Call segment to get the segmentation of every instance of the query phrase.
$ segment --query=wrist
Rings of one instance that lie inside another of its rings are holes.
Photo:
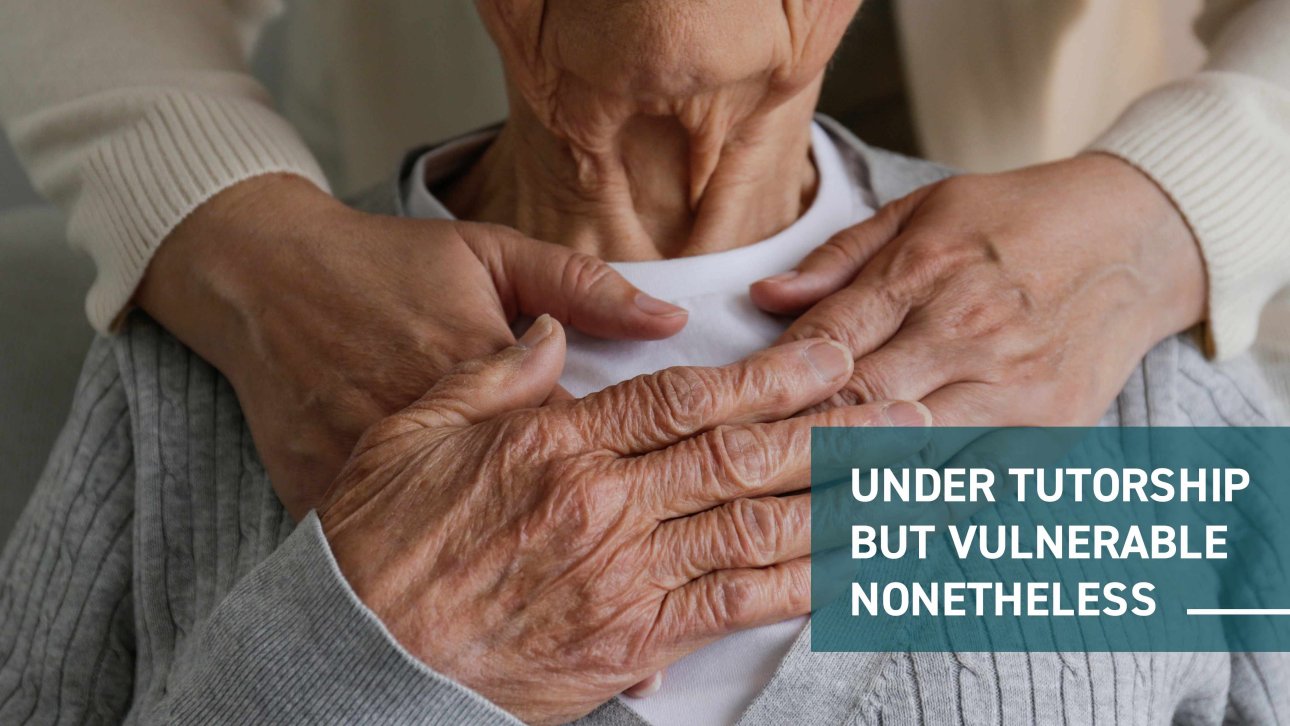
[[[232,380],[236,376],[235,362],[245,358],[248,345],[254,345],[255,320],[299,270],[297,257],[305,253],[308,237],[304,228],[348,209],[303,177],[284,174],[258,176],[231,186],[198,207],[165,238],[149,264],[134,299],[137,305]]]
[[[1088,152],[1075,158],[1101,167],[1109,202],[1118,210],[1107,216],[1116,220],[1123,231],[1115,237],[1129,247],[1124,252],[1144,281],[1145,330],[1151,334],[1150,345],[1201,323],[1206,319],[1207,297],[1206,271],[1199,243],[1184,217],[1172,200],[1152,178],[1125,160],[1103,152]]]

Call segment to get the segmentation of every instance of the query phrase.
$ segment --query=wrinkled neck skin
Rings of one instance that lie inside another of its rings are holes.
[[[810,124],[827,59],[803,64],[795,44],[804,41],[785,30],[782,52],[772,47],[752,70],[725,60],[733,54],[711,53],[692,61],[682,53],[660,56],[667,62],[651,63],[655,55],[626,50],[598,63],[562,62],[559,31],[505,17],[492,28],[506,66],[511,115],[496,140],[470,169],[434,191],[459,218],[507,225],[535,238],[562,244],[611,261],[654,260],[729,250],[765,239],[793,223],[811,203],[818,179],[810,157]]]
[[[810,122],[818,90],[816,86],[773,108],[741,108],[741,89],[724,89],[711,95],[648,108],[631,99],[590,99],[581,116],[600,116],[574,134],[544,125],[534,110],[512,98],[512,115],[493,144],[470,170],[443,192],[448,206],[461,218],[507,225],[535,238],[555,242],[612,261],[652,260],[723,251],[765,239],[794,222],[810,203],[816,186],[816,172],[810,160]],[[547,117],[568,118],[559,108]]]

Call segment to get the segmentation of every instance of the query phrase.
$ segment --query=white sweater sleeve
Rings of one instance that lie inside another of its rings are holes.
[[[105,332],[127,307],[152,255],[168,232],[195,208],[224,188],[253,176],[274,172],[295,173],[326,189],[326,179],[293,128],[273,110],[267,92],[248,74],[247,61],[262,27],[282,9],[278,0],[7,0],[0,28],[0,120],[39,191],[67,212],[69,239],[94,257],[98,273],[85,304],[91,323]]]
[[[1091,148],[1115,154],[1140,168],[1170,195],[1198,239],[1207,268],[1209,287],[1207,342],[1211,354],[1226,358],[1245,351],[1257,336],[1260,313],[1270,298],[1290,282],[1290,0],[1209,0],[1196,28],[1211,52],[1203,71],[1157,90],[1137,101]]]

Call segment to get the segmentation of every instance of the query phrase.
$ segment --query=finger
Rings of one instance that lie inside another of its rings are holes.
[[[887,400],[920,400],[925,396],[962,378],[964,366],[973,361],[947,345],[933,340],[921,330],[905,327],[876,350],[860,357],[855,362],[851,378],[840,390],[827,400],[809,409],[808,413],[839,406],[847,406]]]
[[[882,496],[863,501],[857,498],[855,486],[868,490],[875,476],[881,477],[886,470],[896,471],[937,466],[939,462],[937,449],[949,430],[929,428],[931,414],[923,407],[919,412],[924,417],[911,428],[816,428],[811,441],[812,551],[815,556],[825,549],[850,543],[853,525],[878,523],[895,524],[918,524],[929,509],[925,505],[885,500]]]
[[[882,283],[877,273],[864,272],[850,286],[825,298],[792,323],[779,338],[780,342],[820,337],[834,340],[842,344],[858,359],[876,350],[899,330],[911,308],[908,297]]]
[[[664,671],[658,671],[645,679],[624,691],[624,695],[633,698],[644,698],[658,692],[661,688],[664,676]]]
[[[811,547],[811,499],[809,493],[782,497],[775,496],[737,499],[701,513],[661,524],[652,537],[655,555],[654,561],[663,586],[673,589],[715,570],[763,567],[809,555]]]
[[[849,466],[862,466],[866,461],[888,463],[899,461],[919,451],[926,437],[926,432],[890,431],[882,435],[883,428],[926,427],[931,416],[921,404],[897,401],[834,409],[820,413],[766,424],[725,426],[663,450],[628,461],[630,480],[650,482],[637,496],[662,520],[687,515],[742,498],[766,496],[805,489],[811,484],[812,427],[874,427],[866,451],[829,454],[821,461],[836,458]]]
[[[774,623],[809,613],[811,601],[810,582],[810,557],[804,557],[759,569],[720,570],[697,579],[669,593],[663,603],[658,632],[664,646],[680,647],[690,650],[734,632]]]
[[[793,270],[753,283],[749,295],[758,307],[771,313],[786,314],[798,312],[841,290],[854,280],[864,266],[876,252],[898,235],[909,216],[927,194],[927,186],[883,207],[873,217],[838,233],[808,255]]]
[[[977,502],[962,504],[949,500],[911,501],[879,495],[867,501],[856,499],[852,477],[858,477],[854,482],[863,491],[875,491],[882,487],[873,478],[881,480],[886,470],[897,471],[919,468],[937,468],[954,465],[946,462],[960,452],[962,446],[971,443],[984,429],[937,429],[926,438],[926,443],[915,455],[899,460],[884,462],[879,468],[859,467],[845,469],[845,479],[823,482],[813,470],[812,485],[812,551],[815,555],[825,549],[848,546],[856,525],[875,526],[898,526],[919,524],[940,526],[955,520],[955,511],[973,511],[981,505]],[[820,469],[819,459],[832,459],[845,466],[854,455],[846,449],[855,450],[857,443],[848,433],[834,439],[840,451],[815,453],[812,469]]]
[[[1008,415],[1000,399],[1001,393],[998,388],[987,383],[971,381],[947,385],[925,396],[923,400],[932,413],[934,425],[944,427],[994,427],[1030,425]]]
[[[808,340],[763,350],[741,361],[722,367],[675,367],[627,381],[590,395],[561,411],[584,436],[584,443],[626,455],[650,452],[721,424],[779,420],[829,397],[850,377],[852,362],[850,354],[835,342]]]
[[[415,425],[430,427],[464,426],[485,421],[508,411],[541,405],[552,393],[563,368],[565,345],[562,327],[551,316],[541,316],[516,344],[490,356],[463,363],[452,370],[406,411]]]
[[[650,340],[670,337],[681,330],[687,321],[688,311],[673,304],[651,297],[631,284],[603,260],[562,246],[535,240],[501,227],[463,223],[460,227],[463,237],[492,275],[507,312],[529,315],[549,314],[589,335],[610,339]]]

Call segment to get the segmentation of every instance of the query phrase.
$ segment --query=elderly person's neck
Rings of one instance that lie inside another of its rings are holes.
[[[817,183],[809,152],[810,120],[826,64],[860,0],[686,0],[666,3],[655,0],[476,0],[481,16],[498,46],[507,75],[512,116],[496,141],[473,168],[438,193],[459,217],[508,225],[539,239],[565,244],[610,260],[646,260],[720,251],[758,242],[793,223],[810,203]]]
[[[742,88],[722,88],[689,98],[660,102],[656,108],[636,100],[591,98],[574,113],[555,108],[537,110],[513,101],[513,115],[478,164],[444,191],[448,206],[462,218],[505,224],[536,238],[556,242],[614,261],[658,259],[726,250],[762,240],[793,223],[809,205],[816,189],[816,172],[810,158],[810,121],[817,94],[817,83],[781,103],[768,104],[760,88],[749,94]],[[740,108],[746,94],[754,96],[751,110]]]

